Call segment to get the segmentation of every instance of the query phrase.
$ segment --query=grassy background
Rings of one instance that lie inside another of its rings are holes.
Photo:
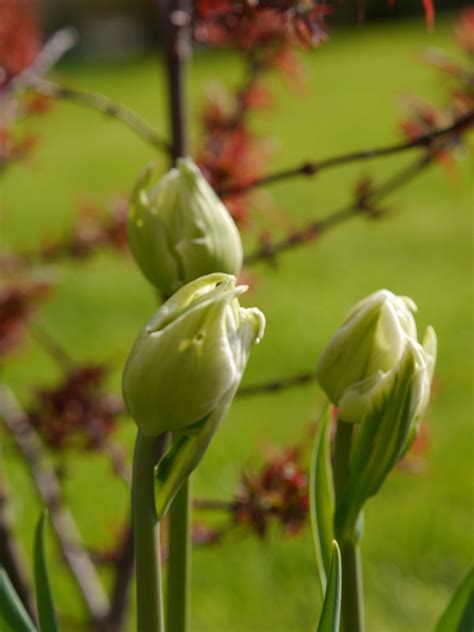
[[[382,286],[413,297],[418,304],[420,332],[430,323],[436,328],[440,344],[434,401],[428,415],[431,443],[424,476],[393,473],[379,496],[368,503],[363,551],[369,632],[429,631],[465,570],[473,553],[472,314],[472,161],[465,159],[451,181],[436,166],[390,200],[393,213],[382,222],[353,221],[324,236],[321,241],[282,256],[277,269],[256,266],[254,287],[245,300],[262,308],[268,319],[264,343],[254,351],[246,376],[247,383],[312,367],[328,337],[353,302]],[[273,112],[255,116],[255,128],[270,135],[279,149],[272,168],[395,140],[400,96],[413,92],[442,104],[444,91],[435,73],[418,63],[417,54],[429,45],[453,50],[449,20],[439,21],[434,33],[427,33],[422,20],[357,28],[334,34],[330,42],[304,60],[309,81],[305,99],[296,98],[283,80],[270,80],[277,96]],[[86,193],[105,203],[115,191],[127,192],[144,163],[154,156],[152,151],[119,124],[71,104],[62,104],[37,126],[44,139],[31,165],[12,168],[1,181],[2,239],[13,246],[35,246],[46,234],[57,235],[74,221],[74,204]],[[309,530],[293,540],[274,530],[263,544],[252,537],[231,540],[223,547],[196,551],[194,558],[192,632],[287,632],[314,629],[319,603]],[[155,308],[152,293],[129,260],[102,254],[81,266],[63,266],[53,271],[59,283],[53,298],[41,309],[40,322],[71,350],[77,360],[109,359],[120,367],[137,332]],[[223,499],[233,494],[242,466],[258,464],[261,445],[298,441],[321,407],[321,392],[314,386],[276,395],[237,401],[195,476],[196,494]],[[69,458],[65,490],[87,544],[105,546],[121,527],[128,509],[128,491],[110,476],[109,465],[101,455]],[[152,58],[119,64],[66,67],[60,74],[63,81],[108,95],[139,110],[161,130],[166,132],[163,68]],[[279,208],[285,209],[292,224],[325,215],[345,201],[355,178],[370,172],[382,177],[411,159],[401,156],[332,171],[310,180],[272,186],[271,193]],[[59,374],[49,359],[31,341],[6,368],[6,379],[25,402],[31,386],[55,380]],[[197,114],[206,86],[217,80],[233,86],[243,71],[229,55],[199,54],[190,67],[191,109]],[[28,551],[38,507],[25,472],[7,446],[5,470],[15,491],[13,515]],[[80,614],[80,607],[72,582],[57,562],[53,582],[61,613]],[[133,423],[124,423],[119,437],[130,450],[134,433]],[[120,370],[116,370],[110,387],[119,388]],[[59,558],[51,544],[51,557]]]

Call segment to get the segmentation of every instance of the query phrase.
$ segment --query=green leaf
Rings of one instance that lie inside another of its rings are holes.
[[[318,626],[317,632],[339,632],[340,615],[341,605],[342,581],[342,572],[340,551],[335,539],[332,544],[332,557],[331,564],[321,615]]]
[[[40,629],[41,632],[58,632],[58,630],[51,591],[46,567],[44,549],[44,527],[46,520],[46,512],[43,512],[38,522],[35,534],[34,547],[34,570],[37,606]]]
[[[359,514],[366,500],[378,491],[389,473],[397,463],[403,451],[406,440],[410,430],[411,415],[412,384],[416,369],[413,355],[407,352],[401,361],[399,369],[394,376],[393,382],[387,382],[386,386],[375,399],[373,407],[364,415],[352,445],[349,466],[348,482],[338,505],[335,520],[337,534],[351,537]]]
[[[0,568],[0,628],[1,632],[36,632],[36,629],[15,590],[4,568]]]
[[[331,562],[332,552],[334,509],[334,490],[330,457],[330,444],[329,440],[330,420],[330,409],[319,422],[315,438],[311,462],[310,483],[310,510],[313,538],[320,582],[321,594],[324,595]]]
[[[474,566],[466,576],[457,588],[452,598],[440,619],[435,629],[435,632],[472,632],[474,629]]]
[[[185,480],[199,463],[215,433],[218,426],[228,410],[233,397],[233,392],[214,412],[182,433],[177,433],[173,438],[173,444],[159,462],[155,475],[155,508],[157,520],[161,520]]]

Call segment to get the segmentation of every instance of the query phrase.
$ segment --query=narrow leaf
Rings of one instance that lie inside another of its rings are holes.
[[[232,399],[231,397],[206,418],[195,424],[192,428],[176,437],[168,452],[163,456],[156,469],[155,478],[155,507],[157,519],[161,520],[185,480],[191,473],[200,461],[213,437],[217,427],[225,415]]]
[[[310,508],[312,531],[321,589],[321,594],[324,595],[331,562],[332,552],[334,509],[334,492],[330,459],[330,444],[329,440],[330,420],[330,410],[323,417],[318,426],[315,438],[311,462],[310,485]]]
[[[452,598],[440,619],[435,629],[435,632],[472,632],[474,629],[474,566],[466,576],[457,588]]]
[[[372,406],[365,414],[352,446],[349,464],[349,474],[348,481],[338,506],[335,520],[337,532],[352,536],[355,523],[365,501],[379,490],[389,473],[398,461],[403,452],[403,448],[410,431],[411,413],[412,382],[415,372],[414,356],[408,352],[401,361],[399,369],[392,382],[387,382],[384,390],[379,393]]]
[[[36,629],[15,590],[4,568],[0,568],[0,628],[1,632],[36,632]]]
[[[318,626],[317,632],[339,632],[342,586],[342,572],[340,551],[335,539],[332,544],[332,557],[331,564],[321,615]]]
[[[58,630],[51,591],[46,567],[44,549],[44,527],[46,519],[46,512],[43,512],[37,525],[34,543],[34,570],[37,606],[40,629],[41,632],[58,632]]]

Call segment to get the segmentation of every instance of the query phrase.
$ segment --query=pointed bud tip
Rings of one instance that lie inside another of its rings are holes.
[[[242,321],[246,321],[250,326],[252,330],[253,338],[252,336],[251,344],[259,344],[264,336],[266,321],[264,314],[259,309],[255,307],[249,308],[241,308],[241,317]]]
[[[178,171],[180,176],[193,182],[196,182],[198,178],[204,178],[202,173],[198,166],[191,157],[187,156],[186,157],[180,158],[176,161],[176,167]]]

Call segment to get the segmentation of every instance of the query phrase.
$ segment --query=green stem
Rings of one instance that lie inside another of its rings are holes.
[[[187,477],[170,507],[169,520],[168,579],[167,583],[166,620],[168,632],[187,632],[189,616],[189,593],[191,557],[191,494],[190,477]]]
[[[164,632],[163,618],[160,559],[159,524],[156,519],[154,495],[154,469],[158,447],[158,437],[145,437],[139,430],[136,440],[133,467],[132,492],[132,503],[136,573],[137,623],[137,632]]]
[[[365,628],[364,619],[363,584],[360,550],[360,546],[352,541],[346,541],[342,546],[341,553],[342,577],[341,631],[349,632],[363,632]]]
[[[336,535],[341,551],[342,575],[341,632],[363,632],[365,628],[364,621],[363,588],[360,552],[360,548],[353,533],[351,538],[344,533],[338,533],[336,524]],[[338,502],[340,502],[348,474],[348,467],[352,438],[353,424],[345,422],[339,418],[337,425],[334,458],[334,481],[336,497],[336,512]]]

